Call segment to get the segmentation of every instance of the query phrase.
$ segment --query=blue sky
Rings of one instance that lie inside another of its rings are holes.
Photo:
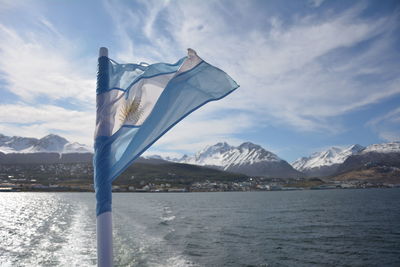
[[[61,134],[70,140],[92,145],[95,114],[95,83],[98,48],[103,45],[109,48],[110,57],[119,62],[175,62],[185,55],[187,47],[195,49],[201,58],[229,73],[241,86],[237,91],[220,101],[214,102],[193,113],[158,141],[148,153],[175,156],[185,153],[192,153],[208,145],[224,140],[235,146],[245,141],[257,143],[290,162],[298,158],[331,146],[343,146],[357,143],[363,145],[400,140],[400,1],[330,1],[326,0],[302,1],[60,1],[43,0],[27,1],[0,0],[0,134],[41,137],[49,133]]]

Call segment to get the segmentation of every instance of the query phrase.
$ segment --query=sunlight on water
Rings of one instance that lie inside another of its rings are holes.
[[[65,194],[38,193],[0,193],[0,213],[2,218],[0,221],[0,266],[52,266],[56,265],[69,266],[86,266],[95,265],[96,252],[95,249],[95,235],[93,221],[88,215],[89,214],[88,207],[65,197]],[[74,198],[74,194],[69,194],[70,198]]]

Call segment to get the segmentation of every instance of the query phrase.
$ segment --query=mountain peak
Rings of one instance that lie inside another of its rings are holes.
[[[348,149],[357,153],[358,153],[365,149],[366,148],[358,144],[354,144],[356,145],[351,145]]]
[[[47,134],[47,135],[41,138],[41,139],[48,138],[59,138],[66,139],[56,134]]]
[[[253,143],[249,142],[245,142],[243,143],[237,148],[242,149],[263,149],[262,147]]]
[[[222,147],[229,146],[229,144],[228,143],[224,141],[225,142],[219,142],[213,146],[221,146]]]
[[[319,169],[323,167],[331,166],[343,163],[346,159],[352,155],[360,153],[364,148],[360,145],[356,144],[344,148],[342,147],[332,147],[324,151],[320,152],[314,152],[311,156],[307,157],[303,157],[298,159],[291,165],[296,169],[300,171],[309,171],[313,169]]]
[[[54,134],[49,134],[45,136],[39,139],[39,140],[46,141],[50,141],[64,143],[64,144],[69,142],[68,141],[68,140],[58,135]]]
[[[40,152],[49,153],[87,153],[92,152],[91,148],[90,148],[85,145],[77,143],[71,143],[66,139],[58,135],[54,134],[49,134],[39,139],[35,138],[23,137],[15,136],[11,137],[3,135],[0,135],[0,152],[7,153],[36,153]]]
[[[226,142],[219,142],[215,144],[215,145],[207,147],[209,148],[218,149],[224,151],[228,150],[232,147]]]
[[[363,154],[371,152],[384,153],[399,153],[400,151],[400,142],[398,141],[393,141],[395,142],[391,142],[379,144],[373,144],[366,147],[362,152]]]
[[[211,146],[207,146],[206,148],[209,147],[207,148],[213,147],[223,149],[228,149],[232,147],[226,142],[220,142],[216,143],[217,144]]]
[[[69,142],[64,138],[54,134],[49,134],[42,138],[38,140],[38,141],[31,149],[32,152],[51,152],[62,153],[65,145]]]
[[[282,160],[279,157],[272,153],[264,149],[260,146],[249,142],[245,142],[240,145],[236,147],[232,146],[225,142],[220,142],[216,144],[211,146],[207,146],[203,149],[198,152],[193,156],[187,156],[187,155],[176,161],[178,162],[198,165],[215,166],[219,166],[225,169],[235,165],[253,164],[259,162],[278,162]]]
[[[228,143],[224,142],[220,142],[218,143],[214,144],[216,145],[207,146],[203,149],[196,153],[195,156],[198,160],[201,158],[208,157],[206,156],[218,153],[224,153],[232,148]]]
[[[186,155],[179,159],[173,160],[174,162],[198,165],[207,166],[232,172],[243,173],[247,175],[278,177],[297,177],[301,174],[295,170],[286,162],[273,153],[264,149],[259,145],[254,144],[250,142],[245,142],[238,146],[232,146],[225,142],[220,142],[211,146],[207,146],[190,157]]]

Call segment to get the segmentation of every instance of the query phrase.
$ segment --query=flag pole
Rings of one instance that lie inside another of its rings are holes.
[[[99,267],[109,267],[113,266],[113,245],[112,222],[111,202],[112,190],[111,184],[107,181],[109,169],[109,162],[106,158],[98,161],[95,154],[94,164],[95,180],[96,188],[97,210],[96,226],[97,240],[97,259]],[[107,109],[109,101],[109,93],[98,93],[109,88],[109,72],[108,49],[102,46],[99,51],[97,83],[97,92],[96,103],[97,107],[96,120],[96,124],[98,128],[96,131],[95,141],[98,137],[105,138],[111,136],[112,129],[108,120],[104,118],[104,114],[110,113]],[[106,153],[107,155],[107,151],[102,151]],[[103,209],[105,205],[107,208]]]

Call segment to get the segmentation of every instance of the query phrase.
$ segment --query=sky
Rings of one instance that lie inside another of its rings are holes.
[[[228,73],[241,87],[221,101],[209,103],[186,118],[155,143],[147,153],[165,156],[176,156],[193,153],[208,145],[223,141],[236,145],[249,141],[260,145],[289,162],[332,146],[367,145],[400,140],[400,4],[399,0],[373,1],[331,1],[327,0],[281,1],[249,1],[239,0],[217,1],[108,1],[37,0],[33,1],[0,0],[0,134],[42,138],[49,133],[58,134],[68,139],[92,146],[95,120],[95,92],[98,49],[102,46],[109,47],[109,57],[120,63],[159,62],[173,63],[185,56],[187,48],[193,48],[201,58]]]

